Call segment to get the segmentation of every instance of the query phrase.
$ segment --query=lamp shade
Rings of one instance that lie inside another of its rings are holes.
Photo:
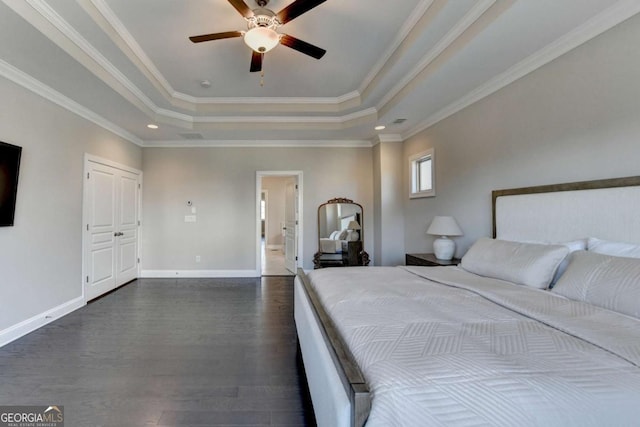
[[[451,216],[435,216],[430,225],[426,233],[431,235],[446,236],[462,236],[463,234],[455,219]]]
[[[244,40],[247,45],[256,52],[261,53],[266,53],[278,45],[280,40],[280,37],[278,33],[272,29],[267,27],[254,27],[245,33]]]
[[[351,221],[350,221],[347,227],[348,230],[360,230],[361,228],[361,227],[357,221],[353,220]]]

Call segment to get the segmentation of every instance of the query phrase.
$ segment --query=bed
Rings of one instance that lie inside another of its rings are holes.
[[[320,253],[332,254],[336,254],[348,251],[348,242],[359,240],[359,234],[354,234],[352,230],[349,229],[349,224],[353,221],[360,222],[360,214],[352,214],[347,216],[340,218],[340,230],[335,230],[327,237],[319,237]]]
[[[494,239],[480,239],[464,256],[460,267],[378,267],[316,270],[307,275],[300,270],[295,283],[295,322],[318,426],[471,425],[527,425],[562,426],[637,425],[640,412],[640,238],[640,220],[637,214],[640,201],[640,177],[493,191]]]

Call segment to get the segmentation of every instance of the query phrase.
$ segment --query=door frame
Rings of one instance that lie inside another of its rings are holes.
[[[138,219],[139,223],[137,237],[137,259],[141,261],[141,245],[143,228],[142,217],[143,172],[142,171],[120,163],[101,157],[85,153],[84,157],[83,178],[82,227],[82,272],[81,279],[82,298],[85,304],[87,303],[85,292],[86,278],[88,274],[87,267],[87,251],[89,247],[88,235],[86,227],[88,223],[90,210],[88,193],[89,191],[87,175],[90,170],[90,163],[95,163],[132,173],[138,175],[140,185],[138,203]],[[141,267],[141,262],[137,263],[137,276],[140,277]]]
[[[268,221],[268,190],[262,190],[261,188],[261,200],[259,201],[262,201],[262,196],[264,193],[265,209],[265,220],[264,218],[265,226],[265,237],[264,235],[265,243],[265,250],[266,248],[267,241]],[[260,224],[260,234],[262,234],[262,224]]]
[[[298,224],[296,236],[298,253],[297,254],[296,269],[304,265],[303,230],[303,175],[303,171],[256,171],[256,225],[256,272],[258,277],[262,277],[261,252],[261,227],[260,204],[262,188],[262,177],[292,177],[296,178],[296,183],[298,187]]]

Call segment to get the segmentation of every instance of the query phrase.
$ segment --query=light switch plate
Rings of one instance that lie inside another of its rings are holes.
[[[194,215],[186,215],[184,218],[184,222],[187,223],[195,223],[196,221],[196,216]]]
[[[194,206],[191,207],[191,212],[192,214],[196,214],[196,207]]]

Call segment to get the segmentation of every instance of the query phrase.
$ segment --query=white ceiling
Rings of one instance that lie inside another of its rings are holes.
[[[278,30],[328,50],[320,61],[281,45],[264,55],[264,86],[259,73],[249,73],[251,50],[238,38],[192,44],[188,36],[246,29],[245,19],[225,0],[1,0],[0,5],[0,74],[142,146],[259,145],[369,146],[380,140],[402,140],[492,93],[639,12],[640,0],[399,0],[393,1],[329,0],[285,25]],[[292,0],[271,0],[267,7],[277,12],[290,4]],[[372,128],[379,123],[388,127],[379,133]],[[199,85],[203,79],[212,82],[208,89]],[[148,130],[147,123],[156,123],[160,129]],[[251,8],[257,7],[253,0],[245,0]],[[397,119],[407,119],[403,124],[392,124]]]

